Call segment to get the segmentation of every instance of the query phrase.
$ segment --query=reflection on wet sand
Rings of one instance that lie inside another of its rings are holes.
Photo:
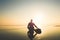
[[[17,28],[14,28],[13,29],[11,28],[10,29],[6,27],[5,29],[4,28],[0,28],[0,40],[29,40],[28,36],[27,36],[27,32],[28,30],[27,31],[25,27],[22,27],[20,26],[18,27],[18,26],[16,26]],[[41,35],[40,34],[35,36],[34,40],[60,40],[60,28],[59,27],[53,27],[46,30],[45,33],[43,32]],[[9,26],[8,26],[9,27]],[[12,27],[13,27],[13,26]],[[20,27],[20,28],[19,28]]]
[[[37,34],[36,32],[34,35],[29,31],[27,32],[27,36],[28,36],[30,40],[33,40]]]

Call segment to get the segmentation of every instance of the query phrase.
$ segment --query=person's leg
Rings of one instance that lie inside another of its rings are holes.
[[[30,40],[33,40],[32,33],[31,32],[33,31],[28,31],[27,34]]]

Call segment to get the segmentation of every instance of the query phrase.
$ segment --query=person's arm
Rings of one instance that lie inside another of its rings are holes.
[[[33,25],[37,28],[38,28],[35,24]]]

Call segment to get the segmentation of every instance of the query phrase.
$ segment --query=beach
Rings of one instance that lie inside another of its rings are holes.
[[[0,40],[30,40],[27,34],[28,30],[26,26],[0,26]],[[37,34],[35,38],[33,39],[36,40],[60,40],[60,30],[59,32],[60,28],[60,27],[49,27],[51,28],[47,28],[44,33],[43,31],[41,34]]]

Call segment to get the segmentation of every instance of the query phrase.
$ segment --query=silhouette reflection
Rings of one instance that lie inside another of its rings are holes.
[[[30,40],[33,40],[34,38],[37,34],[36,32],[34,35],[34,31],[31,30],[27,32],[27,34]]]

